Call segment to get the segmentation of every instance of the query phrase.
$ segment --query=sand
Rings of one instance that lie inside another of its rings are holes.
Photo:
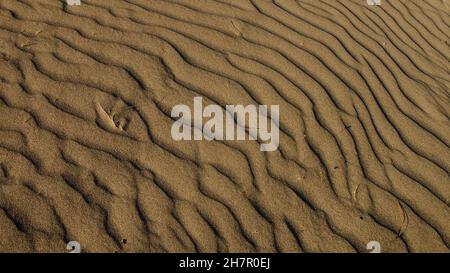
[[[446,0],[383,0],[380,6],[371,6],[364,0],[82,0],[82,6],[69,6],[58,0],[0,0],[0,252],[65,252],[68,241],[78,241],[82,252],[368,252],[368,242],[378,242],[382,252],[450,252],[450,72],[450,2]],[[261,152],[259,141],[176,141],[171,137],[172,107],[181,104],[192,106],[193,98],[202,96],[204,105],[280,105],[280,142],[277,151]]]

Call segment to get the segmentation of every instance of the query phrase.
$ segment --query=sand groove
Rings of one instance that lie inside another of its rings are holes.
[[[81,6],[67,7],[60,0],[0,0],[0,228],[0,251],[47,251],[64,252],[67,241],[78,240],[85,252],[364,252],[369,241],[379,241],[384,252],[449,252],[450,242],[450,92],[450,12],[441,0],[383,0],[382,6],[370,7],[362,0],[83,0]],[[171,139],[171,108],[178,104],[192,105],[194,96],[202,96],[205,104],[280,105],[280,145],[277,152],[260,153],[258,141],[203,141],[177,142]]]

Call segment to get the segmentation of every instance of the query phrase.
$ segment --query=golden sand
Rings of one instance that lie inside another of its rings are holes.
[[[83,0],[81,6],[69,6],[58,0],[0,0],[0,252],[65,252],[68,241],[79,241],[82,252],[367,252],[368,242],[379,242],[382,252],[449,252],[450,240],[450,72],[450,8],[447,0],[382,0],[380,6],[369,6],[365,0]],[[175,141],[171,136],[171,109],[178,104],[192,105],[193,97],[202,96],[204,105],[280,105],[280,138],[278,151],[262,152],[258,141]]]

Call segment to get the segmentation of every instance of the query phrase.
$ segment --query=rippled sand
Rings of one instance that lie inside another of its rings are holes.
[[[446,0],[382,0],[381,6],[369,6],[365,0],[83,0],[81,6],[68,6],[57,0],[0,0],[0,252],[65,252],[68,241],[78,241],[83,252],[367,252],[367,242],[380,242],[382,252],[449,252],[450,238],[450,121],[450,3]],[[205,105],[280,105],[280,146],[276,152],[260,152],[260,143],[253,141],[174,141],[171,136],[171,108],[179,104],[191,105],[195,96],[202,96]]]

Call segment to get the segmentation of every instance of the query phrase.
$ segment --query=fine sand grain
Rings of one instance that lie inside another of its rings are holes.
[[[0,252],[65,252],[68,241],[79,241],[82,252],[367,252],[367,244],[372,241],[380,242],[381,252],[449,252],[450,242],[450,38],[450,4],[448,0],[382,0],[381,6],[370,6],[363,0],[82,0],[82,6],[68,6],[59,0],[0,0]],[[273,152],[261,152],[259,141],[173,141],[171,109],[180,103],[191,107],[196,96],[202,96],[204,105],[280,105],[280,148]]]

